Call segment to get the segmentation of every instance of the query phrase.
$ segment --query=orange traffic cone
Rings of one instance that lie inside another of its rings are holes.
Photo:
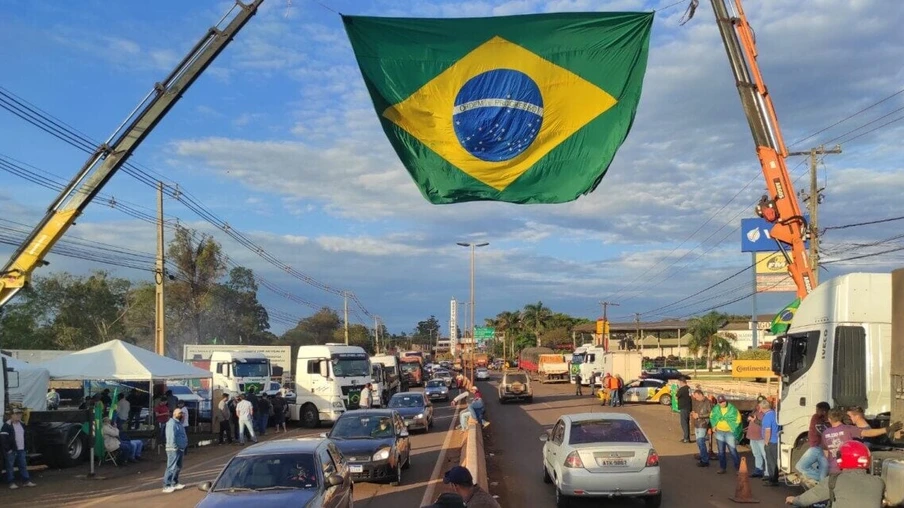
[[[746,461],[746,457],[741,457],[740,466],[737,475],[737,483],[735,496],[728,498],[736,503],[742,503],[749,504],[760,503],[759,500],[753,498],[748,474],[748,470]]]

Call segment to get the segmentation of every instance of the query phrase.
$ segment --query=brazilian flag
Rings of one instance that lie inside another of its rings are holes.
[[[378,117],[391,144],[426,199],[435,204],[488,200],[521,203],[563,203],[595,190],[631,128],[640,97],[647,60],[653,13],[562,13],[485,18],[423,19],[343,16],[344,24]]]
[[[801,302],[800,298],[796,298],[776,315],[772,321],[770,330],[773,335],[779,335],[785,333],[790,327],[793,318]]]

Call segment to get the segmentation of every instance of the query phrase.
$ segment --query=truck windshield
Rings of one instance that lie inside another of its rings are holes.
[[[577,353],[572,356],[571,364],[582,364],[584,361],[584,354],[582,353]]]
[[[238,378],[251,377],[269,377],[269,363],[264,361],[258,362],[240,362],[236,361],[233,367],[234,376]]]
[[[416,371],[420,369],[420,365],[418,363],[414,363],[408,362],[410,363],[402,363],[401,365],[401,369],[403,373],[411,373]]]
[[[347,353],[349,354],[333,354],[331,363],[334,375],[337,377],[363,377],[371,375],[370,363],[367,354]]]

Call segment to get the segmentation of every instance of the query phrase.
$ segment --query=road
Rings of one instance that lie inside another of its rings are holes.
[[[500,405],[496,396],[496,382],[478,384],[485,393],[488,419],[492,422],[486,433],[490,490],[504,508],[537,507],[555,507],[555,497],[553,487],[542,482],[540,435],[553,426],[560,415],[587,412],[615,411],[628,413],[635,417],[652,441],[661,458],[663,507],[674,508],[728,507],[737,505],[728,499],[735,494],[737,477],[730,464],[726,475],[716,475],[717,467],[695,468],[696,445],[681,443],[680,423],[670,408],[656,404],[635,404],[617,408],[603,408],[589,396],[589,388],[584,389],[584,398],[574,397],[574,385],[532,383],[535,398],[532,404],[523,403]],[[799,494],[799,490],[788,487],[764,487],[757,478],[751,481],[753,496],[764,506],[782,506],[786,496]],[[573,506],[616,508],[645,506],[636,500],[613,500],[590,502],[585,500]],[[741,447],[749,468],[753,468],[753,459],[747,447]]]
[[[1,495],[3,506],[70,506],[74,507],[139,506],[145,508],[193,506],[206,495],[195,487],[200,483],[213,480],[228,461],[239,450],[238,446],[214,445],[188,450],[180,480],[188,488],[171,494],[161,494],[161,480],[165,464],[165,454],[156,455],[153,450],[147,450],[141,463],[117,468],[109,464],[97,467],[95,479],[86,479],[87,466],[72,469],[37,472],[32,473],[33,480],[39,485],[35,488],[22,488],[12,491],[4,489]],[[395,487],[384,484],[355,483],[355,506],[373,508],[420,507],[453,419],[453,410],[447,403],[438,403],[434,406],[435,412],[434,428],[428,433],[415,432],[411,437],[412,455],[412,467],[404,472],[402,485]],[[264,439],[280,439],[314,436],[327,432],[330,428],[304,429],[290,427],[288,435],[268,433]],[[448,466],[448,457],[439,468],[444,471]]]

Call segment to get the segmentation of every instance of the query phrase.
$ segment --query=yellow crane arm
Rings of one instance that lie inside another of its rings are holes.
[[[78,173],[54,201],[41,221],[0,271],[0,308],[28,283],[34,269],[45,264],[44,258],[108,181],[122,166],[187,90],[244,26],[257,11],[263,0],[257,0],[245,5],[238,0],[216,26],[212,26],[163,82],[156,83],[154,87],[103,145],[98,147]],[[231,16],[230,21],[222,28],[218,28]]]

